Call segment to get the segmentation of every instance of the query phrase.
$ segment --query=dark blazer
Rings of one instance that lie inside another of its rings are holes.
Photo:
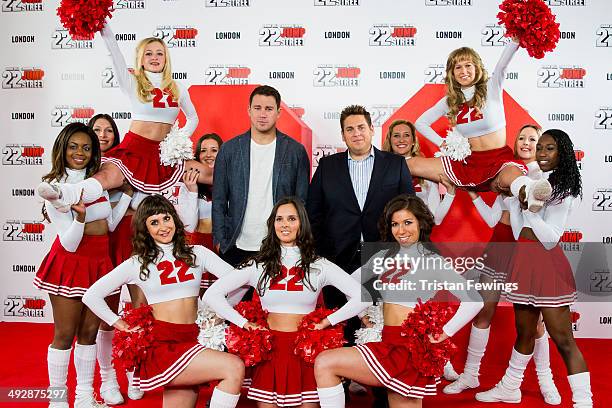
[[[378,229],[378,221],[387,202],[399,194],[406,193],[414,194],[412,180],[405,159],[401,156],[379,150],[374,147],[374,165],[363,211],[361,211],[351,182],[348,166],[348,151],[321,158],[310,185],[307,203],[307,209],[319,253],[341,266],[349,264],[356,252],[363,234],[364,242],[375,242],[380,240]]]
[[[237,136],[222,144],[215,161],[212,212],[213,236],[214,242],[220,244],[220,250],[224,253],[234,245],[240,232],[246,210],[249,187],[250,169],[250,152],[251,134],[250,130],[243,134]],[[274,202],[286,196],[297,196],[305,201],[307,196],[310,173],[310,162],[304,146],[288,136],[277,130],[276,135],[276,143],[272,185]],[[269,214],[262,214],[262,219],[267,220]]]

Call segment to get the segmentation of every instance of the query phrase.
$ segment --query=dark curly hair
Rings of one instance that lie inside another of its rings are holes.
[[[567,133],[558,129],[549,129],[542,133],[542,137],[547,135],[553,138],[556,142],[558,153],[558,165],[551,173],[548,179],[553,189],[549,202],[559,202],[569,196],[578,197],[582,197],[582,186],[581,175],[576,161],[573,143]]]
[[[281,275],[281,244],[275,230],[275,221],[276,215],[280,206],[290,204],[296,208],[300,223],[300,227],[297,235],[296,244],[300,251],[300,261],[298,265],[304,274],[301,280],[310,290],[315,290],[310,281],[310,267],[312,263],[319,259],[315,252],[315,246],[310,224],[305,207],[301,200],[296,197],[286,197],[279,200],[274,206],[270,215],[267,220],[267,234],[263,241],[259,252],[242,263],[239,267],[240,269],[253,264],[262,265],[264,272],[260,277],[257,286],[257,292],[261,297],[265,292],[266,288],[270,282]]]
[[[168,214],[173,218],[176,229],[172,240],[173,248],[173,254],[176,259],[184,262],[191,267],[195,267],[195,255],[192,247],[186,243],[184,225],[180,219],[173,205],[167,199],[160,195],[152,195],[147,197],[140,203],[132,221],[132,228],[134,232],[132,238],[132,242],[133,248],[132,253],[141,264],[139,278],[144,281],[148,279],[150,271],[148,269],[149,265],[158,260],[161,254],[161,250],[149,233],[146,224],[147,219],[151,216],[159,214]]]

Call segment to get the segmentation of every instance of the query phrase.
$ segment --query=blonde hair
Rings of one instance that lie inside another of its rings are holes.
[[[520,134],[523,130],[527,128],[531,128],[535,130],[538,136],[538,140],[541,136],[542,132],[542,128],[535,124],[527,124],[523,126],[522,126],[516,136],[513,149],[514,153],[514,157],[515,159],[519,159],[518,150],[518,143]]]
[[[409,152],[409,157],[423,156],[420,150],[420,145],[416,134],[416,130],[415,126],[412,122],[403,119],[399,119],[392,122],[389,127],[386,137],[382,145],[382,150],[389,152],[394,153],[391,142],[391,138],[395,127],[401,125],[405,125],[409,127],[412,133],[413,143],[411,148]],[[415,178],[420,185],[424,185],[425,181],[424,179],[419,177],[420,178]]]
[[[486,102],[488,74],[478,53],[470,47],[463,47],[455,50],[448,56],[446,67],[446,75],[445,82],[447,86],[447,104],[449,108],[447,115],[452,128],[456,125],[456,117],[459,111],[459,107],[464,103],[468,103],[473,107],[477,107],[481,110]],[[471,60],[475,67],[476,73],[475,79],[472,85],[475,85],[475,92],[471,101],[466,101],[461,90],[461,85],[454,79],[454,68],[457,63],[466,60]]]
[[[162,73],[162,81],[161,86],[163,91],[170,93],[173,99],[178,101],[180,94],[177,84],[172,78],[171,62],[169,52],[167,46],[163,40],[153,37],[147,37],[140,41],[136,48],[136,58],[134,66],[134,74],[137,84],[137,95],[139,100],[144,103],[151,102],[152,98],[151,93],[153,89],[153,85],[147,77],[142,64],[146,46],[154,42],[160,43],[163,48],[165,56],[165,64]]]

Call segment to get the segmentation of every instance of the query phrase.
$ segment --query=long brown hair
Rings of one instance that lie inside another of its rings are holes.
[[[486,102],[488,74],[478,53],[470,47],[462,47],[453,51],[448,57],[446,67],[446,76],[445,81],[447,88],[447,104],[449,108],[447,116],[452,128],[456,125],[456,117],[459,111],[459,107],[464,103],[469,103],[470,106],[482,109]],[[471,60],[475,67],[476,71],[476,76],[473,84],[475,87],[475,92],[471,101],[466,101],[460,85],[454,78],[454,68],[457,63],[465,60]]]
[[[219,149],[223,143],[222,138],[216,133],[208,133],[200,137],[197,141],[194,156],[194,160],[199,162],[201,158],[199,158],[202,148],[201,146],[203,141],[211,139],[216,141]],[[198,191],[198,198],[205,199],[208,201],[212,201],[212,186],[207,184],[197,183]]]
[[[254,264],[263,266],[263,272],[258,281],[257,286],[257,292],[261,297],[265,292],[266,288],[270,282],[281,275],[281,244],[275,230],[275,220],[279,207],[283,205],[289,204],[293,205],[296,209],[300,223],[300,227],[296,239],[296,244],[300,251],[300,260],[298,265],[304,274],[301,280],[310,290],[315,290],[310,281],[310,265],[319,258],[315,252],[315,246],[310,224],[305,207],[301,200],[296,197],[286,197],[279,200],[274,206],[270,215],[267,220],[267,236],[263,239],[260,251],[256,254],[242,263],[239,268]]]
[[[157,261],[161,254],[161,250],[149,233],[147,228],[146,221],[150,216],[161,214],[168,214],[173,218],[175,226],[175,233],[172,240],[173,248],[173,254],[176,259],[184,262],[191,267],[195,267],[195,255],[191,246],[187,245],[185,235],[184,225],[180,219],[173,205],[165,198],[161,195],[152,195],[147,197],[140,203],[132,221],[132,228],[134,232],[132,238],[132,242],[133,248],[132,253],[141,264],[139,278],[144,281],[148,279],[150,271],[148,269],[150,264]]]
[[[404,125],[408,126],[411,132],[413,140],[413,143],[409,153],[410,157],[421,157],[423,156],[420,150],[420,144],[416,133],[416,129],[415,125],[411,122],[403,119],[399,119],[392,122],[389,127],[387,134],[382,146],[382,151],[387,151],[392,153],[396,153],[393,149],[391,142],[392,135],[395,128],[400,125]],[[413,177],[422,187],[425,183],[425,179],[421,177]]]
[[[88,127],[90,127],[93,131],[95,123],[99,119],[103,119],[107,120],[110,124],[113,131],[114,137],[113,141],[109,150],[117,146],[120,142],[120,137],[118,128],[113,118],[109,115],[105,113],[99,113],[94,116],[90,119],[88,123]]]

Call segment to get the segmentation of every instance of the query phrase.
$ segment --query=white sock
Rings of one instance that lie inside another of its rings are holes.
[[[490,326],[483,330],[472,325],[471,328],[469,341],[467,351],[467,356],[464,371],[465,373],[478,378],[480,365],[485,352],[489,337],[490,331]]]
[[[237,404],[241,394],[235,394],[237,395],[227,393],[223,391],[216,387],[215,387],[212,394],[210,401],[210,408],[235,408]]]
[[[527,176],[519,176],[511,183],[510,188],[511,191],[513,196],[518,198],[519,196],[520,190],[524,185],[526,188],[525,193],[527,193],[527,186],[531,184],[534,181]]]
[[[49,346],[48,349],[47,360],[49,380],[49,386],[55,388],[61,388],[66,389],[66,386],[68,370],[72,348],[65,350],[56,349]]]
[[[80,397],[90,397],[93,393],[93,381],[96,362],[96,345],[82,345],[77,343],[75,346],[74,361],[77,376],[76,395],[76,400]]]
[[[556,388],[554,384],[552,372],[550,368],[550,361],[548,335],[545,331],[543,336],[539,338],[536,338],[533,356],[540,389],[544,391],[552,388]]]
[[[508,390],[512,391],[520,388],[524,376],[524,372],[534,353],[527,355],[521,354],[513,348],[509,365],[501,381],[502,385]]]
[[[112,364],[112,340],[114,336],[114,330],[107,331],[99,330],[96,338],[97,358],[100,369],[100,374],[102,383],[111,383],[116,384],[117,382],[116,373]]]
[[[344,389],[342,383],[335,386],[324,388],[317,388],[318,393],[320,401],[320,408],[343,408],[345,405],[345,398]]]
[[[60,184],[61,194],[60,199],[67,204],[75,204],[79,202],[82,191],[83,203],[89,203],[94,202],[102,196],[103,190],[102,186],[98,180],[92,177],[91,177],[74,184],[70,184],[66,183]]]
[[[590,383],[590,372],[584,372],[576,374],[570,375],[567,377],[572,391],[573,408],[589,408],[593,406],[592,399],[592,395]]]

